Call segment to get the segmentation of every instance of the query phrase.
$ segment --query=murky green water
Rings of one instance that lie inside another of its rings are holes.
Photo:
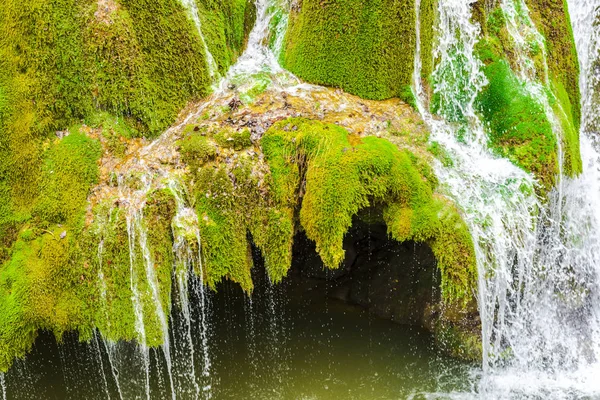
[[[462,364],[437,353],[430,335],[420,329],[396,324],[373,316],[362,309],[328,297],[330,289],[325,281],[296,281],[292,278],[282,286],[274,287],[264,284],[258,286],[251,304],[235,285],[224,284],[211,299],[209,352],[211,365],[210,376],[196,379],[200,384],[200,398],[227,399],[367,399],[446,398],[445,393],[469,391],[471,365]],[[78,344],[75,338],[67,338],[62,346],[57,347],[52,336],[45,334],[40,338],[32,355],[25,362],[19,362],[7,376],[8,399],[94,399],[119,398],[114,371],[110,369],[106,348],[102,343]],[[136,356],[120,354],[120,361],[131,359],[130,365],[119,369],[120,389],[124,398],[146,398],[143,365]],[[151,399],[171,398],[172,394],[163,356],[160,351],[150,350],[150,375]],[[193,334],[195,345],[195,371],[202,371],[198,336]],[[176,390],[177,399],[197,398],[192,387]],[[131,346],[121,346],[119,352],[135,354]],[[175,377],[175,386],[182,380]]]

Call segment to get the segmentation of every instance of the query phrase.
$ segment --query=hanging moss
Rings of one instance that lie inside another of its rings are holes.
[[[283,66],[303,79],[313,83],[338,87],[364,98],[373,99],[382,99],[394,97],[409,98],[415,50],[415,5],[413,0],[401,2],[389,0],[378,0],[366,2],[358,0],[331,1],[303,0],[299,9],[292,10],[289,20],[289,26],[286,36],[282,61]],[[431,20],[430,10],[431,6],[425,1],[423,21],[427,23]],[[425,50],[431,45],[430,32],[427,28],[423,31]]]
[[[304,119],[289,119],[277,123],[265,134],[261,143],[273,177],[273,191],[277,199],[291,208],[295,208],[298,197],[303,196],[299,212],[299,221],[309,238],[315,241],[317,251],[328,268],[337,268],[344,259],[343,240],[357,212],[373,204],[384,205],[384,217],[391,235],[399,241],[413,240],[430,242],[437,257],[442,274],[442,291],[447,300],[468,299],[471,295],[470,289],[475,285],[476,267],[473,245],[466,226],[455,209],[434,198],[432,184],[424,179],[408,150],[402,151],[386,140],[373,137],[362,138],[350,135],[341,127]]]
[[[105,338],[113,341],[122,340],[132,341],[137,338],[135,326],[135,315],[132,302],[133,294],[131,290],[131,261],[129,251],[130,244],[127,230],[126,211],[114,206],[111,201],[97,205],[94,209],[94,222],[83,237],[83,241],[91,270],[96,272],[96,277],[101,271],[103,282],[98,277],[95,281],[96,290],[92,299],[95,306],[93,314],[96,325]],[[105,290],[105,299],[101,294]]]
[[[62,240],[60,236],[64,228],[55,227],[43,230],[34,228],[29,231],[24,231],[21,238],[16,242],[11,260],[0,267],[0,371],[6,371],[16,357],[23,357],[33,344],[39,329],[46,329],[54,332],[58,339],[67,331],[78,330],[82,339],[91,336],[91,317],[89,313],[89,301],[93,286],[86,265],[82,263],[81,254],[77,245],[77,237],[71,232]]]

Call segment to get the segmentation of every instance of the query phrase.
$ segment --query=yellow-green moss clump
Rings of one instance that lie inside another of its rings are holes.
[[[485,73],[489,80],[489,84],[478,97],[478,106],[489,125],[490,133],[490,146],[499,154],[508,158],[522,168],[535,174],[545,187],[549,190],[553,185],[558,171],[558,150],[556,137],[542,104],[529,93],[522,82],[515,76],[507,62],[502,59],[486,66]]]
[[[339,87],[350,93],[369,99],[380,99],[399,97],[410,101],[412,97],[410,88],[412,76],[415,48],[415,0],[406,1],[378,0],[365,2],[360,0],[335,1],[303,0],[298,9],[292,8],[281,61],[283,66],[303,79],[313,83]],[[431,4],[426,1],[424,5],[423,21],[425,28],[422,38],[424,50],[430,54],[433,16]],[[424,66],[431,68],[428,60]]]
[[[290,209],[299,208],[299,222],[309,238],[315,241],[317,250],[327,267],[336,269],[344,259],[343,238],[351,225],[352,219],[360,210],[372,205],[383,208],[385,220],[391,236],[400,241],[411,240],[430,243],[442,274],[442,294],[447,301],[470,299],[475,284],[476,268],[473,245],[468,230],[455,208],[433,195],[434,182],[426,180],[420,172],[421,167],[410,152],[401,150],[385,139],[349,135],[345,128],[304,119],[289,119],[275,124],[264,136],[261,143],[272,173],[273,193],[279,203]]]
[[[316,242],[316,247],[327,268],[337,268],[344,259],[343,240],[355,216],[361,209],[374,206],[382,209],[391,235],[399,241],[411,240],[429,243],[438,259],[438,264],[443,276],[442,289],[445,299],[449,301],[470,299],[475,282],[475,262],[473,246],[468,230],[455,208],[434,193],[437,181],[427,165],[414,155],[381,138],[350,135],[344,128],[307,119],[293,118],[275,123],[262,137],[259,148],[244,140],[231,151],[232,144],[239,141],[222,139],[244,137],[248,131],[229,128],[212,129],[191,125],[179,143],[183,159],[190,167],[189,184],[194,195],[202,239],[202,252],[207,283],[213,288],[221,279],[227,278],[240,283],[245,290],[252,291],[250,238],[262,252],[271,280],[277,283],[286,275],[291,263],[291,248],[294,235],[299,228],[305,230],[308,237]]]
[[[6,370],[14,358],[23,356],[33,343],[39,329],[51,329],[59,338],[65,331],[78,330],[83,337],[91,333],[92,320],[90,310],[94,306],[89,297],[96,285],[90,278],[90,270],[84,260],[80,242],[84,212],[87,204],[86,199],[91,186],[97,183],[98,173],[97,161],[100,157],[101,151],[99,143],[79,133],[74,133],[69,136],[50,145],[43,154],[40,182],[40,196],[37,202],[33,201],[34,218],[21,229],[19,236],[10,253],[10,259],[0,265],[0,370]]]
[[[250,242],[247,235],[250,234],[254,243],[262,252],[266,267],[273,282],[279,282],[286,275],[291,263],[291,248],[294,231],[292,220],[292,210],[282,207],[273,200],[267,181],[268,168],[258,158],[259,149],[253,147],[249,139],[249,131],[245,129],[238,131],[226,128],[212,132],[197,128],[191,130],[180,142],[183,160],[190,166],[189,183],[194,194],[202,242],[202,255],[206,282],[212,288],[225,277],[239,283],[248,292],[252,291]]]
[[[249,34],[254,25],[256,17],[256,6],[254,0],[196,0],[199,8],[202,30],[207,44],[222,74],[226,73],[228,67],[234,63],[237,58],[243,51]]]
[[[566,0],[524,0],[530,10],[531,17],[537,28],[546,39],[545,43],[547,50],[547,59],[551,79],[566,92],[567,96],[561,100],[564,104],[569,103],[570,118],[573,122],[577,131],[579,130],[581,115],[580,105],[579,72],[579,63]]]
[[[171,222],[175,212],[175,203],[172,193],[167,189],[153,191],[147,195],[146,204],[141,214],[130,213],[110,203],[100,203],[94,211],[95,217],[93,225],[86,230],[83,242],[86,247],[88,268],[94,273],[95,287],[91,313],[95,325],[99,329],[103,336],[111,340],[136,340],[141,343],[143,338],[148,346],[157,346],[163,344],[163,331],[151,285],[150,269],[155,276],[161,306],[168,322],[171,299],[171,283],[174,260]],[[140,337],[140,333],[136,331],[135,303],[131,300],[136,296],[142,312],[145,338]]]

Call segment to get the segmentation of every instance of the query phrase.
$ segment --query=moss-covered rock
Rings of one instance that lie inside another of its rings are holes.
[[[466,226],[455,209],[433,196],[433,184],[422,175],[413,155],[406,151],[401,151],[389,141],[374,137],[363,137],[349,135],[347,131],[337,126],[303,119],[289,119],[277,123],[266,133],[261,143],[273,175],[273,191],[279,201],[291,208],[295,208],[300,200],[299,221],[308,238],[315,241],[317,250],[327,268],[337,268],[344,258],[343,239],[351,225],[352,219],[360,210],[373,205],[383,206],[385,220],[391,235],[398,241],[429,241],[438,260],[438,265],[442,273],[442,293],[447,301],[470,299],[470,291],[476,281],[476,265],[473,246]]]
[[[283,66],[303,79],[313,83],[339,87],[349,92],[368,99],[383,99],[392,97],[411,98],[411,87],[415,46],[415,5],[413,0],[401,2],[386,0],[379,0],[366,2],[358,0],[332,1],[303,0],[297,8],[293,8],[289,20],[289,26],[286,36],[283,55],[281,59]],[[424,2],[423,22],[426,28],[422,37],[424,49],[430,53],[431,47],[431,24],[433,17],[430,3]],[[426,65],[429,69],[431,64],[427,62]]]
[[[79,132],[74,132],[51,146],[43,155],[44,160],[40,180],[39,198],[34,209],[34,214],[42,220],[57,223],[72,223],[80,220],[87,204],[87,198],[90,188],[98,181],[98,167],[97,162],[101,155],[102,150],[98,141],[91,139]]]
[[[145,1],[141,0],[73,1],[27,0],[23,2],[8,0],[0,9],[0,211],[0,261],[6,259],[21,224],[31,216],[33,200],[40,196],[43,144],[58,131],[62,132],[75,123],[108,114],[127,129],[112,129],[113,145],[123,151],[121,136],[156,136],[170,125],[187,102],[201,98],[208,94],[212,83],[209,75],[205,51],[196,28],[187,12],[178,0]],[[201,17],[209,22],[216,17],[218,23],[207,23],[206,27],[214,57],[223,71],[232,64],[243,48],[248,32],[254,21],[254,6],[251,0],[213,1],[200,2]]]
[[[514,75],[507,62],[500,60],[486,66],[485,71],[489,84],[480,95],[478,99],[478,107],[489,125],[490,135],[490,145],[498,154],[508,158],[522,168],[535,174],[546,188],[550,189],[553,185],[558,171],[558,150],[556,136],[548,119],[542,104],[529,93],[522,82]]]
[[[544,193],[552,188],[559,173],[559,139],[563,153],[563,173],[573,177],[582,171],[579,147],[579,107],[578,66],[572,34],[570,30],[565,4],[553,4],[543,12],[539,2],[530,2],[531,13],[517,1],[515,19],[530,36],[537,30],[542,34],[541,40],[533,37],[526,49],[517,49],[507,29],[507,17],[500,6],[475,8],[477,18],[482,23],[484,35],[477,48],[479,57],[485,64],[484,72],[489,82],[477,98],[477,106],[487,125],[491,147],[497,154],[506,157],[525,170],[534,174],[540,180]],[[525,57],[530,60],[537,75],[529,78],[537,81],[542,90],[531,90],[531,84],[521,79],[513,72],[520,68],[518,52],[525,52]],[[561,17],[552,23],[556,30],[549,31],[548,26],[550,15],[560,13]],[[560,69],[562,76],[556,77]]]
[[[545,44],[547,49],[547,60],[551,79],[558,83],[568,95],[560,101],[570,104],[570,116],[577,132],[579,129],[581,116],[580,103],[579,74],[579,63],[566,0],[524,0],[529,8],[531,17],[540,33],[542,33],[546,40]]]
[[[59,339],[64,332],[78,330],[83,340],[92,336],[92,319],[89,313],[94,285],[88,269],[81,256],[76,232],[69,230],[65,238],[63,234],[65,228],[54,226],[48,229],[32,228],[31,235],[23,235],[15,244],[11,259],[0,267],[0,371],[5,371],[12,363],[14,358],[23,357],[33,344],[39,329],[52,330]]]

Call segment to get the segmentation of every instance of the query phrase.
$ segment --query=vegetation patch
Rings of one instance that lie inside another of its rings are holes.
[[[410,101],[410,96],[415,48],[415,7],[414,0],[400,2],[389,0],[378,0],[366,2],[358,0],[327,2],[315,0],[304,0],[299,8],[291,12],[283,53],[281,59],[283,66],[303,79],[313,83],[337,87],[364,98],[373,99],[382,99],[394,97],[405,98]],[[430,54],[432,30],[426,27],[422,35],[424,50]],[[423,19],[424,24],[432,22],[433,16],[431,4],[425,1]],[[428,69],[431,64],[427,61],[425,64]]]
[[[350,136],[345,129],[337,126],[304,119],[289,119],[276,123],[264,136],[261,143],[272,173],[273,183],[273,192],[278,200],[291,208],[299,207],[299,223],[306,232],[308,238],[315,241],[317,250],[327,268],[337,268],[344,259],[343,240],[352,222],[352,217],[371,205],[382,206],[390,234],[398,241],[411,240],[430,243],[442,274],[442,294],[447,301],[468,299],[471,295],[470,290],[475,285],[476,267],[473,245],[467,228],[456,210],[433,195],[432,181],[425,180],[409,151],[402,151],[384,138]]]
[[[506,61],[500,60],[485,66],[485,72],[490,84],[480,94],[478,98],[478,107],[489,126],[490,147],[500,155],[506,157],[525,170],[535,174],[548,191],[553,185],[558,171],[557,146],[556,137],[551,124],[546,115],[543,105],[529,93],[525,87],[514,74]]]

